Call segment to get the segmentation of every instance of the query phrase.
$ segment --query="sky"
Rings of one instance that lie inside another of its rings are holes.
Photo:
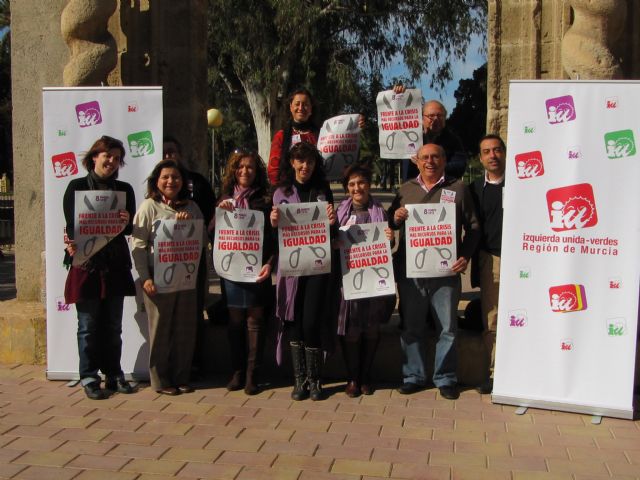
[[[478,36],[474,36],[469,47],[467,58],[463,61],[457,61],[452,65],[453,75],[453,79],[444,86],[443,90],[434,90],[429,87],[428,77],[425,73],[419,83],[412,86],[415,88],[420,88],[425,99],[437,99],[443,103],[449,114],[453,111],[456,103],[454,93],[461,79],[472,78],[473,71],[484,64],[486,61],[486,53],[478,53],[482,45],[482,38]],[[388,81],[394,77],[398,77],[402,75],[408,76],[405,65],[399,64],[387,69],[384,73],[384,80]]]

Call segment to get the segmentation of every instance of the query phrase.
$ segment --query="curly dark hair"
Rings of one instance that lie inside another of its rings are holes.
[[[82,165],[89,171],[93,171],[95,167],[94,157],[102,153],[107,152],[112,149],[118,149],[120,153],[119,167],[125,166],[125,149],[122,141],[112,137],[104,135],[94,142],[94,143],[82,158]],[[117,169],[111,178],[117,178],[118,174],[118,170]]]
[[[252,187],[258,190],[262,190],[266,191],[268,188],[268,182],[266,168],[264,162],[257,152],[240,148],[234,150],[229,157],[226,163],[225,171],[222,183],[221,192],[229,196],[233,196],[234,187],[237,183],[235,175],[241,160],[245,158],[252,159],[256,168],[256,175]]]
[[[312,175],[308,182],[310,186],[319,190],[326,190],[330,189],[324,169],[324,162],[322,156],[315,146],[305,142],[299,142],[290,149],[287,163],[281,164],[282,174],[278,186],[284,188],[288,195],[291,193],[291,188],[295,180],[295,172],[290,162],[296,159],[315,160],[315,166]]]
[[[181,189],[178,194],[177,200],[183,200],[189,197],[190,194],[187,181],[188,177],[187,171],[178,163],[174,160],[166,159],[161,161],[154,167],[147,180],[147,191],[144,198],[150,198],[157,201],[162,201],[162,194],[159,190],[157,184],[162,170],[166,168],[178,170],[183,180]]]
[[[347,192],[347,186],[349,181],[351,177],[356,176],[360,176],[364,178],[370,185],[372,181],[372,173],[371,169],[366,166],[362,164],[354,163],[346,168],[343,173],[342,182],[343,187],[345,192]]]

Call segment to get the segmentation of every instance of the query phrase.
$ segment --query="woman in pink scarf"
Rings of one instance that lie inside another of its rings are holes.
[[[227,386],[230,391],[243,389],[247,395],[256,395],[259,391],[257,371],[261,363],[265,332],[264,319],[265,306],[271,305],[271,273],[274,260],[273,251],[272,230],[268,217],[271,211],[271,201],[268,193],[266,169],[262,160],[257,153],[240,149],[236,149],[228,159],[222,186],[222,194],[217,207],[230,211],[237,209],[249,209],[262,211],[265,216],[262,266],[256,283],[237,282],[223,279],[230,319],[228,329],[233,374]]]

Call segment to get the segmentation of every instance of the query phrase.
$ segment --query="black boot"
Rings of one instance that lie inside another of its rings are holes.
[[[303,342],[290,342],[292,359],[294,374],[294,388],[291,394],[291,399],[298,401],[303,400],[309,397],[309,392],[306,375],[305,350]]]
[[[245,384],[246,360],[247,355],[246,350],[245,328],[243,318],[238,315],[231,315],[227,331],[230,350],[230,356],[233,373],[231,378],[226,387],[229,391],[241,390]]]
[[[374,337],[365,337],[361,340],[360,363],[360,379],[361,393],[365,395],[370,395],[374,392],[374,387],[371,380],[371,370],[379,342],[379,336],[377,335]]]
[[[360,366],[360,355],[359,342],[348,342],[344,337],[340,337],[340,341],[347,372],[347,385],[345,389],[345,394],[352,398],[357,397],[361,394],[360,387],[360,380],[359,376]]]
[[[307,347],[305,350],[306,363],[307,369],[307,382],[309,386],[309,391],[311,400],[315,401],[323,399],[323,395],[320,377],[320,375],[322,364],[322,352],[320,348],[313,348]]]
[[[248,352],[246,376],[246,380],[244,390],[247,395],[256,395],[260,390],[258,384],[258,373],[262,358],[262,348],[263,344],[262,333],[262,319],[248,318],[247,334]]]

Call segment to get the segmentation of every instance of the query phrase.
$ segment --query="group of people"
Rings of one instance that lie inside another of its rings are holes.
[[[130,268],[136,266],[149,323],[150,347],[149,369],[152,388],[161,394],[176,395],[194,390],[189,382],[196,343],[200,339],[206,280],[206,261],[200,260],[197,288],[161,294],[154,283],[154,239],[162,219],[203,220],[202,251],[215,230],[215,207],[229,211],[250,208],[264,213],[263,253],[256,282],[222,281],[222,291],[229,313],[228,338],[230,343],[232,374],[226,388],[254,395],[260,391],[259,370],[263,354],[267,314],[272,311],[279,322],[277,360],[282,361],[284,338],[288,340],[294,375],[291,397],[295,400],[323,399],[321,373],[325,355],[339,338],[348,376],[345,392],[348,396],[369,395],[374,392],[371,371],[379,340],[380,325],[388,320],[396,305],[396,295],[346,301],[341,291],[341,272],[336,249],[332,255],[331,273],[295,277],[283,275],[277,268],[277,232],[282,223],[278,204],[324,202],[334,249],[339,228],[353,224],[387,222],[386,238],[393,243],[399,230],[399,245],[393,259],[398,288],[403,358],[401,394],[412,394],[433,382],[444,398],[458,399],[455,341],[461,278],[473,257],[472,280],[480,282],[487,354],[492,359],[495,346],[505,155],[505,145],[498,136],[488,135],[480,141],[480,158],[487,172],[469,188],[454,175],[445,172],[448,160],[446,148],[438,143],[438,135],[429,136],[412,161],[418,172],[403,183],[387,212],[371,194],[372,171],[356,162],[345,170],[342,183],[347,197],[336,207],[323,167],[323,160],[316,147],[317,131],[310,120],[313,109],[311,93],[299,88],[289,98],[291,121],[274,136],[268,167],[255,152],[237,148],[227,160],[220,198],[216,199],[207,180],[182,166],[180,144],[170,136],[164,140],[164,157],[148,176],[146,197],[136,212],[133,188],[116,179],[126,153],[120,140],[105,136],[97,140],[82,160],[89,175],[71,181],[65,194],[66,244],[65,264],[70,267],[64,293],[67,303],[76,303],[81,383],[89,399],[107,398],[111,392],[130,393],[136,390],[125,380],[120,364],[123,297],[136,294]],[[458,258],[452,264],[452,276],[420,279],[406,277],[404,238],[408,204],[444,202],[455,202]],[[77,247],[74,241],[74,193],[83,190],[110,190],[126,192],[126,209],[119,210],[123,231],[82,265],[71,265]],[[424,333],[428,315],[432,315],[438,329],[433,380],[426,379]],[[434,102],[425,103],[423,114],[444,126],[444,118],[430,112]],[[489,393],[492,387],[492,367],[479,391]],[[132,236],[132,264],[124,235]],[[275,271],[275,299],[270,280]],[[107,379],[102,389],[100,370]]]

